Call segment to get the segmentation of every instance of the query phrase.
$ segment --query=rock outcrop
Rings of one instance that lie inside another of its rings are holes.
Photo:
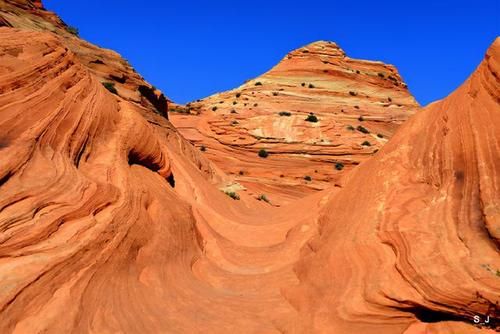
[[[114,87],[117,95],[135,104],[147,107],[153,106],[158,114],[168,117],[168,98],[161,92],[148,83],[135,71],[131,65],[116,52],[98,47],[79,38],[77,29],[68,25],[52,12],[45,10],[41,1],[19,0],[0,1],[0,26],[5,26],[44,32],[49,31],[64,39],[64,45],[73,52],[83,66],[87,68],[102,82]],[[152,91],[157,97],[149,95],[143,96],[142,91]],[[143,86],[148,89],[138,89]]]
[[[230,196],[237,185],[198,149],[185,140],[153,104],[134,97],[136,85],[148,85],[113,52],[97,48],[68,33],[64,27],[44,30],[58,20],[54,13],[40,11],[22,1],[8,1],[9,11],[0,13],[13,27],[24,23],[23,29],[0,27],[0,333],[328,333],[351,334],[492,333],[498,329],[499,276],[500,158],[499,98],[500,40],[494,43],[480,67],[462,87],[446,99],[421,110],[402,126],[380,152],[346,175],[344,188],[333,187],[313,193],[288,206],[276,207],[263,196],[257,200],[250,191],[238,190],[239,201],[218,190],[223,185]],[[116,74],[116,93],[101,83]],[[473,317],[492,318],[489,324],[474,326]],[[96,54],[104,55],[100,63],[88,64]],[[262,161],[262,168],[273,168],[272,159]],[[120,73],[134,78],[123,80]]]
[[[335,43],[320,41],[291,52],[275,67],[263,75],[247,82],[237,89],[217,94],[174,111],[171,118],[173,123],[185,137],[204,149],[207,156],[226,172],[233,175],[237,181],[256,193],[265,193],[284,203],[301,197],[313,191],[328,188],[333,183],[339,183],[344,174],[379,150],[401,124],[419,108],[394,66],[379,62],[351,59]],[[257,155],[263,148],[270,155],[265,162]]]
[[[490,322],[483,326],[500,330],[500,176],[500,38],[496,39],[479,68],[458,90],[442,101],[434,103],[418,113],[400,128],[396,134],[377,156],[367,161],[350,175],[348,183],[327,204],[320,219],[320,235],[309,242],[296,269],[301,281],[300,287],[289,294],[300,313],[296,325],[307,333],[475,333],[480,331],[471,326],[475,316],[483,322],[489,317]],[[417,322],[405,332],[410,321]]]

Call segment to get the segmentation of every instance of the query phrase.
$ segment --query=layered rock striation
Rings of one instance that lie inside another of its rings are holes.
[[[339,183],[344,174],[379,150],[401,124],[419,108],[395,67],[379,62],[351,59],[335,43],[320,41],[292,51],[281,62],[268,72],[233,90],[217,94],[174,110],[172,121],[185,137],[204,149],[208,157],[229,174],[234,175],[236,180],[253,191],[269,193],[280,197],[286,202],[317,190],[325,189],[332,183]],[[258,155],[259,150],[266,150],[269,155],[264,163]]]
[[[328,189],[300,197],[297,188],[281,198],[303,197],[284,207],[273,206],[274,197],[256,197],[250,190],[238,189],[238,201],[219,191],[222,184],[229,195],[237,188],[233,178],[207,159],[210,146],[203,152],[184,139],[154,104],[130,97],[145,81],[116,83],[117,94],[102,85],[103,73],[114,73],[121,64],[119,55],[96,48],[94,52],[116,56],[117,62],[104,61],[96,71],[75,46],[84,42],[62,30],[42,31],[57,17],[51,12],[41,15],[31,1],[8,1],[9,11],[0,13],[10,24],[0,28],[0,333],[371,333],[492,333],[498,330],[499,277],[500,157],[499,99],[500,43],[497,39],[474,74],[454,94],[419,111],[400,127],[380,152],[346,175],[342,189],[331,182]],[[262,170],[278,166],[272,156],[259,160]],[[474,325],[474,317],[489,318],[489,324]],[[20,29],[12,28],[22,21],[30,23]]]
[[[480,331],[472,326],[475,317],[484,323],[482,329],[500,329],[500,258],[499,254],[500,208],[500,141],[500,38],[488,50],[484,60],[472,76],[450,96],[423,109],[402,126],[378,155],[367,161],[350,175],[348,183],[326,205],[320,219],[320,234],[309,242],[310,247],[304,249],[297,270],[301,283],[298,289],[290,291],[290,298],[295,302],[300,315],[295,324],[305,332],[339,333],[475,333]],[[406,331],[411,320],[417,321]]]

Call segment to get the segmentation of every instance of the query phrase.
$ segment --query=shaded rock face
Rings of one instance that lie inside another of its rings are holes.
[[[230,178],[187,141],[152,105],[125,95],[134,91],[133,69],[122,71],[120,56],[87,44],[62,28],[53,33],[39,31],[57,21],[54,13],[23,12],[19,6],[1,12],[14,26],[26,22],[25,29],[0,27],[0,333],[338,333],[342,334],[493,333],[497,329],[500,262],[498,257],[500,185],[499,91],[500,41],[496,41],[473,76],[451,96],[422,110],[405,123],[382,150],[351,173],[343,189],[332,187],[280,208],[273,206],[274,197],[256,198],[232,183]],[[118,94],[113,94],[101,85],[104,73],[114,74]],[[492,317],[489,325],[473,326],[473,316]],[[218,189],[239,191],[240,200],[234,200]]]
[[[164,94],[160,92],[159,94],[151,87],[145,85],[141,85],[138,89],[142,96],[144,96],[156,109],[161,115],[168,119],[168,101]]]
[[[291,52],[276,66],[268,72],[234,90],[213,95],[200,101],[187,104],[191,114],[173,113],[171,120],[184,136],[197,145],[207,147],[206,155],[226,172],[234,175],[238,181],[256,192],[270,193],[282,198],[284,202],[302,197],[306,194],[329,187],[331,183],[339,183],[344,174],[379,150],[401,124],[419,108],[394,66],[376,62],[351,59],[335,43],[320,41]],[[264,166],[256,153],[263,148],[270,154]]]

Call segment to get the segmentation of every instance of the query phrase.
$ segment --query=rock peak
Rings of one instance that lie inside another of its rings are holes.
[[[264,191],[273,197],[274,204],[283,205],[300,196],[329,187],[332,183],[340,182],[343,175],[380,149],[392,135],[395,129],[420,107],[411,95],[395,67],[376,62],[349,58],[336,43],[325,41],[316,41],[291,52],[269,71],[230,91],[219,93],[188,105],[189,111],[171,113],[171,120],[188,139],[207,150],[205,155],[213,159],[224,170],[257,196]],[[274,166],[262,171],[262,158],[256,154],[262,149],[273,155]],[[316,182],[310,182],[303,177],[313,175]],[[281,187],[276,187],[277,174]],[[331,167],[335,160],[335,168]]]
[[[338,44],[332,41],[323,40],[319,40],[308,44],[304,46],[305,48],[312,47],[331,47],[341,49],[338,45]]]
[[[289,58],[295,56],[307,56],[308,54],[313,55],[320,55],[338,57],[345,57],[346,55],[344,51],[335,43],[330,41],[320,40],[306,45],[295,50],[289,53],[286,58]]]

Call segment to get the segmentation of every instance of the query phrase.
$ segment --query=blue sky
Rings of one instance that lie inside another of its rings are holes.
[[[317,40],[331,40],[339,44],[350,57],[382,61],[396,65],[416,99],[424,105],[448,95],[466,79],[484,57],[484,52],[500,32],[500,0],[417,1],[413,0],[385,1],[314,0],[292,1],[270,0],[234,1],[134,1],[102,0],[68,1],[44,0],[47,9],[55,11],[69,24],[79,28],[81,37],[100,46],[116,50],[121,54],[151,83],[162,90],[176,102],[184,103],[238,86],[248,79],[258,76],[271,68],[289,51]]]

